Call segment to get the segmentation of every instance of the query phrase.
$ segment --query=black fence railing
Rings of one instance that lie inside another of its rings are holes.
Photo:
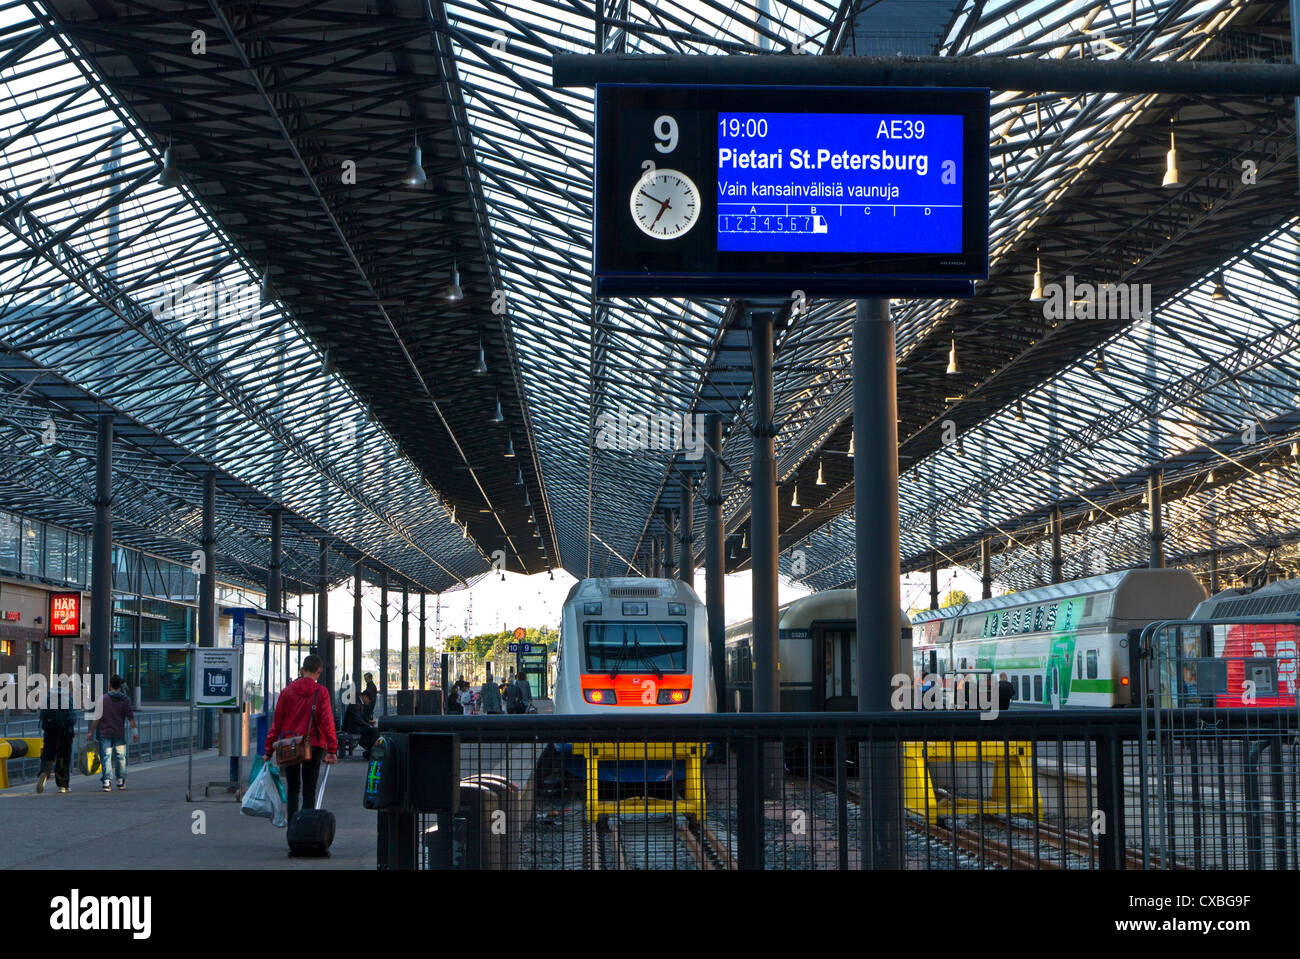
[[[971,712],[727,715],[637,720],[556,716],[388,717],[379,726],[392,748],[370,771],[368,783],[388,782],[388,792],[370,801],[380,808],[379,868],[592,869],[1125,869],[1155,867],[1269,868],[1286,864],[1278,854],[1294,836],[1297,775],[1294,710],[1260,710],[1216,719],[1213,750],[1189,751],[1158,808],[1155,757],[1181,745],[1155,741],[1138,710],[1011,711],[988,721]],[[1181,710],[1162,725],[1197,737],[1195,710]],[[1192,853],[1209,848],[1228,852],[1211,862]],[[1177,809],[1156,829],[1155,809]],[[1164,835],[1169,855],[1152,838]]]

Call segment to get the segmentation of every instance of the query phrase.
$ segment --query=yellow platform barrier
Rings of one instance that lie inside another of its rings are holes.
[[[574,753],[587,759],[586,782],[586,819],[595,822],[600,815],[633,815],[682,814],[694,816],[700,823],[704,820],[706,804],[702,770],[702,761],[707,744],[693,743],[650,742],[646,743],[573,743]],[[685,797],[664,799],[640,796],[614,800],[600,800],[599,795],[599,764],[606,762],[671,761],[686,760]]]
[[[904,791],[907,810],[933,822],[942,816],[992,814],[1037,816],[1032,780],[1031,743],[1027,741],[982,743],[974,741],[941,742],[914,742],[904,744]],[[927,763],[972,763],[981,761],[994,763],[991,796],[983,801],[958,797],[940,800],[935,794]]]
[[[9,737],[0,740],[0,789],[9,788],[9,781],[7,765],[10,758],[40,759],[44,739],[37,737],[33,738],[21,737]],[[14,743],[26,743],[26,753],[23,755],[21,748],[15,749]]]

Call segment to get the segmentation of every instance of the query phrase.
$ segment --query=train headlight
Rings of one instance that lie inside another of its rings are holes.
[[[686,605],[683,603],[668,603],[668,615],[686,615]]]
[[[686,702],[689,698],[689,690],[681,689],[663,689],[658,692],[657,703],[662,705],[667,704],[681,704]]]
[[[597,616],[602,615],[602,602],[584,602],[583,613],[588,616],[595,615]]]
[[[583,691],[585,702],[598,705],[612,705],[617,703],[617,699],[614,690],[606,689],[584,689]]]

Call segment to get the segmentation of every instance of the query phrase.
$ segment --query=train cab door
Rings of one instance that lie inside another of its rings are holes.
[[[812,627],[816,665],[813,681],[815,696],[821,697],[818,708],[828,711],[852,711],[856,709],[856,631],[852,623],[815,623]]]
[[[1051,673],[1051,687],[1050,691],[1051,705],[1052,709],[1057,710],[1061,709],[1060,684],[1060,671],[1059,666],[1054,664]]]

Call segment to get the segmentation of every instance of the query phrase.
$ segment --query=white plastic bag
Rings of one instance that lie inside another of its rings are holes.
[[[259,770],[255,775],[241,803],[241,813],[251,816],[271,819],[273,826],[284,828],[287,824],[285,814],[285,802],[278,779],[278,772],[272,764],[263,762]]]

